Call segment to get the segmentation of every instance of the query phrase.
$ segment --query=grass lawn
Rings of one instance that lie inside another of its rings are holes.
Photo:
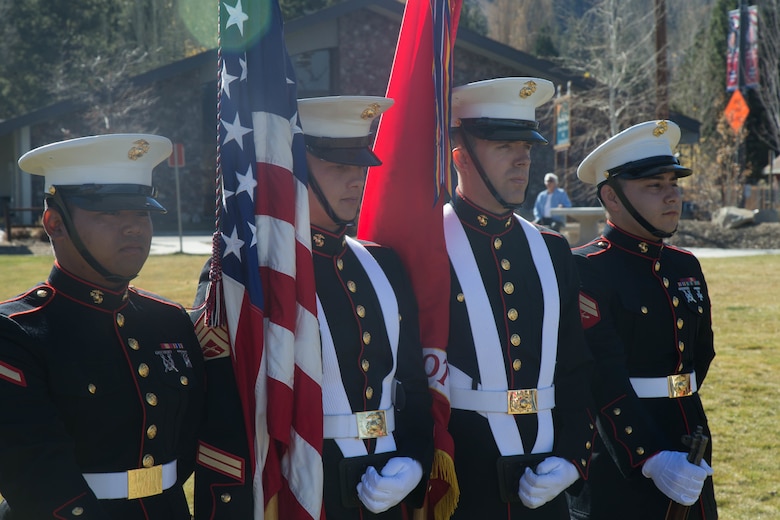
[[[756,256],[739,258],[701,259],[712,299],[716,357],[701,392],[713,435],[715,486],[721,519],[775,520],[780,510],[780,455],[780,435],[777,430],[780,392],[780,256]],[[188,306],[192,303],[198,276],[207,256],[177,255],[151,256],[135,284]],[[16,295],[47,276],[52,257],[0,255],[0,300]]]

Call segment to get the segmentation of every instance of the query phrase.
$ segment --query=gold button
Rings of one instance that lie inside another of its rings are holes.
[[[654,266],[654,268],[656,272],[660,270],[661,267],[660,262],[656,262]]]
[[[702,306],[698,306],[698,310],[699,314],[702,314],[703,312],[703,308]]]
[[[514,371],[519,371],[521,368],[522,364],[521,360],[517,359],[516,358],[513,362],[513,367]]]
[[[506,282],[503,287],[504,292],[507,294],[512,294],[514,291],[514,286],[512,282]]]
[[[369,386],[369,387],[366,388],[365,394],[367,399],[371,399],[373,396],[373,388]]]
[[[590,422],[589,427],[592,430],[594,430],[594,425],[595,424],[591,423]]]
[[[497,250],[501,248],[502,246],[502,241],[500,238],[496,238],[494,241],[494,248]]]
[[[36,291],[36,296],[43,298],[47,296],[48,296],[48,292],[46,290],[40,289]]]
[[[677,323],[677,327],[678,329],[682,329],[684,325],[684,321],[682,318],[678,318]]]
[[[521,339],[519,335],[517,334],[512,334],[510,338],[510,341],[513,346],[519,346],[521,343]]]
[[[129,297],[128,291],[126,289],[122,296],[122,301],[126,301]]]
[[[116,321],[118,326],[121,327],[123,327],[125,322],[125,319],[123,315],[124,314],[118,313],[116,317]]]
[[[465,299],[465,297],[463,293],[458,293],[456,297],[457,301],[463,303]]]
[[[155,463],[154,458],[151,454],[145,454],[142,460],[143,467],[148,468],[152,467]]]
[[[587,441],[585,445],[586,449],[590,449],[592,445],[590,441]]]
[[[232,498],[230,494],[228,493],[224,493],[220,495],[220,500],[224,503],[228,503],[230,502]]]
[[[149,366],[145,363],[141,363],[138,368],[138,372],[141,377],[147,377],[149,373]]]
[[[74,507],[71,512],[73,516],[80,516],[84,513],[84,509],[81,507]]]
[[[350,292],[355,293],[356,291],[356,284],[355,282],[350,280],[350,281],[347,282],[347,287]]]
[[[338,259],[336,265],[337,265],[337,269],[341,271],[342,269],[343,271],[343,261],[342,259]]]
[[[633,428],[631,426],[627,426],[624,431],[627,433],[625,434],[631,435],[633,431]]]
[[[580,461],[582,466],[585,467],[587,465],[587,461],[585,459],[581,459],[581,461]]]
[[[643,447],[639,447],[636,449],[636,453],[639,455],[643,455],[645,452],[644,448]]]
[[[683,368],[683,364],[681,363],[678,365],[677,372],[681,372]]]
[[[92,299],[93,303],[97,304],[97,305],[101,304],[104,300],[104,294],[102,291],[95,289],[90,292],[90,296]]]
[[[678,343],[678,347],[680,352],[683,352],[685,348],[684,342],[683,341],[679,341]]]
[[[356,311],[357,315],[361,318],[364,318],[365,316],[365,307],[361,305],[357,305],[356,307]]]
[[[88,386],[88,390],[90,394],[95,394],[96,392],[96,387],[95,385],[90,383]]]
[[[479,225],[482,227],[486,227],[488,223],[488,219],[487,216],[481,214],[477,216],[477,220]]]
[[[128,344],[131,349],[136,351],[140,349],[139,342],[134,338],[128,338]]]
[[[664,287],[667,288],[669,287],[669,282],[668,278],[664,277],[663,280]]]
[[[153,424],[147,428],[146,433],[146,434],[149,439],[153,439],[156,437],[157,433],[157,426]]]
[[[152,394],[151,392],[146,394],[146,400],[148,404],[152,406],[156,406],[158,402],[157,396],[153,393]]]
[[[510,261],[507,259],[502,259],[501,261],[501,265],[502,269],[507,271],[510,269],[511,265]]]
[[[622,410],[619,408],[615,408],[613,409],[613,413],[615,416],[619,416],[621,414]]]
[[[512,308],[508,310],[507,316],[510,321],[515,321],[518,317],[518,312],[516,309]]]
[[[189,382],[188,377],[186,376],[181,376],[180,378],[180,382],[182,386],[188,386]]]
[[[648,308],[646,306],[642,306],[640,309],[641,313],[644,314],[648,314]]]
[[[370,344],[371,338],[371,334],[368,332],[364,332],[362,338],[364,344],[366,345]]]
[[[674,296],[672,300],[673,306],[676,307],[679,305],[679,301],[678,297]]]
[[[368,360],[364,359],[361,362],[361,367],[364,372],[366,372],[369,370],[370,364]]]

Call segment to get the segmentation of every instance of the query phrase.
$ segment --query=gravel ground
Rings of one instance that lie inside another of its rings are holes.
[[[780,223],[767,223],[753,224],[734,229],[727,229],[708,221],[681,220],[677,232],[667,243],[686,248],[712,248],[735,249],[780,249]]]

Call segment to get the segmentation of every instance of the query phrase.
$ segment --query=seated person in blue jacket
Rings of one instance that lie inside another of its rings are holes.
[[[552,229],[558,231],[566,224],[565,216],[560,215],[554,216],[551,213],[551,208],[568,207],[572,206],[570,199],[564,190],[558,187],[558,177],[553,173],[547,173],[544,178],[544,181],[546,189],[538,194],[534,206],[534,222]]]

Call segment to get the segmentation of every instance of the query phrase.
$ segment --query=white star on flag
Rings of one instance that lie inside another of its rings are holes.
[[[241,4],[241,0],[238,0],[237,4],[232,7],[225,2],[224,5],[228,12],[229,16],[225,26],[225,29],[229,28],[232,25],[236,25],[239,30],[241,35],[243,36],[243,26],[244,22],[248,20],[248,15],[244,13]]]
[[[225,242],[225,248],[223,253],[223,257],[226,257],[232,253],[241,261],[241,247],[246,243],[237,236],[237,230],[235,227],[229,237],[223,233],[222,234],[223,239]]]
[[[230,99],[230,83],[237,79],[237,76],[230,75],[227,71],[226,63],[223,60],[223,65],[221,75],[221,86],[223,91]]]
[[[241,174],[236,171],[236,177],[238,180],[239,184],[236,190],[236,194],[243,192],[245,192],[249,195],[250,199],[254,201],[254,191],[257,185],[257,183],[254,177],[253,172],[252,165],[249,165],[245,174]]]
[[[233,123],[229,123],[224,120],[221,121],[226,130],[226,134],[223,143],[226,144],[232,140],[236,141],[241,149],[243,150],[243,136],[253,131],[251,128],[241,126],[240,118],[238,113],[236,113]]]

